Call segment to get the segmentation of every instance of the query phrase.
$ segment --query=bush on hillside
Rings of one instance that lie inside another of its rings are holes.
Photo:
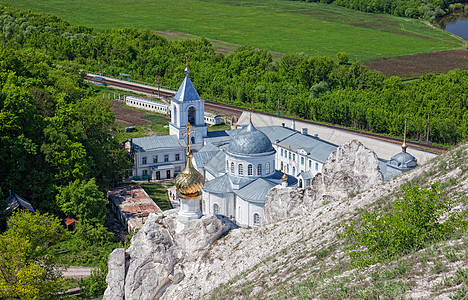
[[[437,182],[427,189],[414,185],[404,188],[403,197],[394,202],[392,210],[386,213],[376,212],[366,212],[356,221],[345,229],[345,236],[354,242],[347,249],[353,265],[362,267],[380,262],[387,261],[399,256],[421,249],[429,243],[449,237],[456,229],[466,226],[464,217],[467,213],[453,209],[454,202],[445,195]]]

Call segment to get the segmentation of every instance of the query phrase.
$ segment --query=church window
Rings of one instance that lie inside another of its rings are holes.
[[[219,206],[216,202],[214,205],[213,203],[213,214],[215,214],[215,215],[219,214]]]
[[[169,155],[164,155],[164,162],[168,162],[169,160]]]
[[[292,171],[293,169],[293,174],[291,175],[295,176],[296,172],[296,168],[294,166],[293,168]]]
[[[258,164],[257,171],[257,175],[260,175],[258,176],[262,175],[262,165],[260,164]]]
[[[238,175],[241,175],[242,177],[243,173],[243,166],[244,165],[240,164],[238,166]]]
[[[281,156],[284,156],[283,153],[284,155],[282,147],[281,150]]]
[[[304,157],[301,157],[301,165],[304,165]]]
[[[293,152],[293,161],[296,161],[296,156]]]
[[[291,159],[291,152],[288,152],[289,159]]]
[[[153,163],[158,163],[158,156],[156,155],[157,156],[153,156]]]
[[[174,123],[177,124],[177,108],[175,105],[173,110],[174,112]]]
[[[142,164],[147,164],[147,157],[142,157]]]
[[[268,161],[266,164],[266,174],[269,174],[270,172],[270,164]]]
[[[196,110],[194,106],[191,106],[188,110],[188,122],[192,124],[195,124]]]
[[[281,164],[281,170],[283,170],[284,165],[282,161]]]
[[[229,169],[229,161],[226,161],[226,171],[230,170]]]
[[[258,213],[254,213],[253,217],[254,225],[255,226],[260,226],[260,217]]]
[[[196,143],[195,142],[195,137],[192,136],[191,139],[192,144]]]
[[[235,163],[231,162],[231,173],[234,174],[234,164]]]
[[[318,163],[315,163],[315,170],[318,171]]]
[[[178,154],[175,154],[175,161],[179,161],[180,159],[180,154],[176,153]]]
[[[286,173],[289,174],[289,163],[286,167],[287,170]]]
[[[312,166],[312,162],[313,161],[309,160],[309,168],[313,167]]]
[[[249,164],[248,167],[248,175],[253,175],[253,168],[252,164]]]

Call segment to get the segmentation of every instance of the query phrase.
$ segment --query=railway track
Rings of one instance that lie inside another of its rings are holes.
[[[307,120],[297,119],[287,116],[282,116],[270,113],[256,111],[255,113],[273,117],[280,117],[287,120],[294,121],[341,131],[352,134],[387,142],[395,144],[402,144],[402,140],[397,138],[385,136],[373,133],[359,131],[357,130],[331,125],[316,122]],[[157,87],[146,86],[141,84],[123,81],[105,77],[105,84],[115,87],[154,95],[158,95],[158,89]],[[246,109],[234,106],[209,100],[205,100],[205,105],[206,109],[220,113],[229,116],[233,116],[238,119],[244,111],[249,111]],[[445,152],[449,149],[443,147],[432,145],[424,144],[412,141],[406,141],[408,146],[415,149],[440,154]],[[173,97],[176,93],[166,90],[160,90],[159,95],[168,98]],[[86,75],[85,80],[96,82],[93,75]]]

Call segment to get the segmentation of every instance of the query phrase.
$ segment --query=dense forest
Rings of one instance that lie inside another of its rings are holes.
[[[381,0],[377,1],[371,0],[291,0],[293,1],[316,2],[332,4],[356,10],[373,13],[385,13],[400,17],[417,18],[423,18],[431,21],[436,18],[444,16],[456,10],[463,9],[463,4],[468,2],[465,0],[405,0]]]
[[[33,49],[45,55],[56,64],[64,67],[84,69],[108,75],[117,75],[121,73],[131,73],[133,79],[154,83],[159,79],[163,85],[176,87],[184,77],[185,58],[188,57],[192,80],[203,98],[248,107],[255,92],[255,109],[271,112],[277,112],[278,92],[281,98],[281,113],[390,135],[401,136],[404,119],[409,119],[409,137],[415,139],[424,140],[429,112],[431,116],[431,141],[444,144],[454,144],[468,136],[468,111],[467,107],[468,87],[468,71],[455,70],[445,74],[424,76],[411,84],[405,84],[397,77],[387,78],[377,71],[369,70],[360,63],[348,63],[346,53],[338,53],[337,58],[323,57],[311,57],[301,54],[287,54],[277,62],[273,62],[271,53],[246,46],[239,47],[234,54],[226,56],[215,53],[211,43],[206,39],[178,41],[169,41],[148,31],[131,29],[116,29],[99,32],[80,26],[73,26],[55,16],[15,9],[9,6],[3,6],[0,22],[3,28],[3,43],[7,48],[22,49]]]
[[[74,26],[55,16],[20,10],[7,6],[2,6],[0,19],[4,47],[18,49],[34,49],[62,67],[83,69],[114,76],[120,73],[130,73],[133,79],[154,83],[159,79],[162,85],[176,87],[184,77],[185,57],[188,57],[192,80],[203,98],[247,107],[255,93],[255,109],[271,112],[277,112],[278,93],[281,98],[281,113],[390,135],[401,136],[404,119],[409,119],[409,138],[424,140],[428,114],[431,113],[431,141],[444,144],[454,144],[468,136],[468,71],[454,70],[446,74],[424,76],[410,84],[405,84],[397,77],[385,78],[383,74],[368,69],[358,62],[348,63],[346,53],[338,53],[337,58],[325,57],[311,57],[301,54],[287,54],[274,63],[270,52],[242,45],[234,54],[225,56],[215,52],[211,43],[206,39],[178,41],[169,41],[148,31],[131,29],[116,29],[98,32],[82,26]]]

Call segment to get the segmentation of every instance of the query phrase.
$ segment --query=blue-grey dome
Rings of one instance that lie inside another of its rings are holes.
[[[272,144],[268,137],[262,132],[258,130],[254,127],[252,123],[249,123],[247,127],[243,128],[233,139],[227,147],[226,151],[232,154],[238,154],[242,155],[268,153],[274,151]]]
[[[417,165],[417,161],[415,157],[408,153],[407,153],[405,149],[403,151],[393,156],[390,161],[391,164],[397,166],[402,169],[411,169],[416,167]]]

